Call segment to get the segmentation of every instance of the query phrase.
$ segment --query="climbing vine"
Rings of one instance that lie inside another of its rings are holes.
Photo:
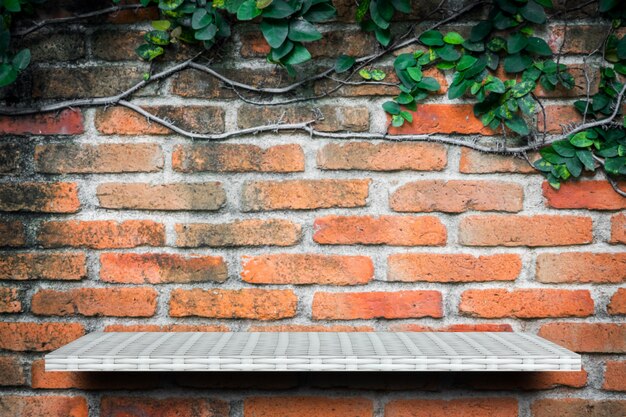
[[[277,124],[218,135],[197,135],[179,128],[127,100],[133,93],[149,83],[189,68],[200,70],[218,78],[248,103],[268,105],[284,104],[324,97],[346,84],[378,83],[398,86],[399,93],[382,106],[390,117],[390,126],[397,127],[413,122],[413,113],[419,110],[419,104],[442,88],[436,78],[425,75],[430,67],[449,72],[452,80],[447,91],[448,99],[472,99],[474,114],[484,126],[501,134],[501,139],[482,140],[449,138],[432,135],[348,134],[354,138],[401,140],[427,140],[460,145],[487,152],[521,154],[538,150],[541,157],[532,165],[547,177],[549,183],[556,188],[564,181],[588,171],[602,170],[618,193],[626,195],[618,186],[617,179],[626,174],[626,127],[622,114],[622,104],[626,86],[622,78],[626,73],[626,36],[619,36],[617,29],[626,25],[626,4],[619,0],[587,1],[578,8],[596,3],[600,15],[611,21],[610,31],[594,53],[602,57],[599,91],[592,95],[590,78],[585,68],[587,82],[585,99],[577,101],[574,106],[584,119],[582,123],[565,126],[563,135],[550,135],[546,128],[544,107],[535,93],[538,86],[548,91],[561,87],[570,90],[576,84],[567,67],[536,32],[548,21],[553,0],[494,0],[485,18],[465,34],[454,31],[442,31],[441,26],[484,4],[480,2],[463,7],[416,36],[412,29],[400,35],[391,29],[395,15],[412,13],[410,0],[360,0],[355,8],[356,20],[364,31],[371,32],[382,48],[373,55],[358,57],[342,54],[331,68],[283,88],[263,88],[235,82],[194,58],[156,74],[146,74],[142,82],[115,96],[95,99],[83,99],[42,105],[35,108],[0,108],[0,115],[28,114],[70,107],[117,104],[125,106],[186,136],[217,140],[241,134],[290,129],[303,130],[314,136],[337,137],[344,135],[320,132],[314,129],[315,121],[289,125]],[[39,21],[16,32],[19,37],[45,26],[125,9],[156,6],[161,14],[135,50],[143,60],[152,61],[166,53],[169,45],[181,42],[197,44],[207,51],[218,46],[230,36],[232,23],[255,21],[269,47],[267,62],[283,67],[291,76],[297,73],[296,67],[312,59],[306,44],[323,38],[318,24],[335,19],[336,11],[330,0],[140,0],[139,4],[118,4],[120,0],[114,0],[112,7],[80,16]],[[26,49],[15,51],[11,48],[11,29],[17,15],[28,17],[42,0],[0,0],[2,23],[0,35],[0,88],[12,84],[30,63],[30,52]],[[336,85],[320,95],[256,102],[245,97],[242,91],[278,95],[295,91],[309,83],[320,79],[331,79]],[[416,46],[415,51],[402,53],[395,58],[393,66],[399,84],[385,82],[387,74],[375,66],[376,61],[391,52]],[[543,113],[543,128],[537,128],[537,116]],[[511,147],[510,140],[525,144]]]

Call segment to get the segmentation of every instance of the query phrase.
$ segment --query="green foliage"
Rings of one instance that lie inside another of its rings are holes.
[[[410,0],[361,0],[358,5],[356,13],[356,20],[360,23],[363,30],[374,33],[377,40],[382,46],[387,46],[391,43],[392,35],[390,28],[390,24],[396,12],[405,13],[410,13],[411,9]]]

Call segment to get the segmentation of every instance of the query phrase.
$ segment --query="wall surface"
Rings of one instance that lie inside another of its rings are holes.
[[[0,415],[4,417],[160,416],[333,417],[467,416],[476,417],[626,416],[626,199],[618,197],[605,180],[588,176],[555,192],[521,159],[493,156],[432,143],[319,139],[295,132],[242,137],[221,142],[186,139],[126,109],[114,106],[105,108],[80,108],[42,115],[0,119]],[[42,355],[91,331],[227,331],[269,330],[372,331],[524,331],[538,334],[584,355],[583,372],[503,374],[304,374],[121,374],[45,373]],[[44,29],[26,37],[35,61],[16,87],[2,94],[8,103],[112,95],[138,82],[148,68],[133,52],[155,9]],[[143,90],[132,100],[195,132],[222,132],[273,122],[307,121],[314,114],[325,116],[316,126],[324,131],[383,132],[387,122],[380,105],[395,91],[389,86],[347,86],[317,102],[275,107],[248,105],[209,75],[189,69]],[[293,80],[264,63],[265,45],[256,29],[248,25],[240,28],[213,64],[230,77],[258,85],[285,85]],[[490,134],[472,115],[470,106],[438,95],[419,108],[411,132],[458,136]],[[317,60],[303,69],[327,65],[340,53],[359,55],[377,50],[376,42],[353,23],[351,1],[338,0],[339,20],[323,26],[328,35],[311,49]],[[554,20],[540,35],[568,55],[561,60],[576,69],[602,38],[607,24],[577,13],[567,21]],[[579,86],[571,92],[536,92],[544,99],[551,132],[561,132],[561,124],[576,121],[571,102],[585,91]],[[49,7],[49,17],[97,7],[93,2],[64,2],[66,13]],[[157,70],[194,54],[191,48],[169,50]],[[440,1],[414,2],[417,22]],[[455,25],[464,34],[479,16],[474,13]],[[327,80],[308,88],[308,94],[325,92]],[[390,69],[392,57],[379,66]]]

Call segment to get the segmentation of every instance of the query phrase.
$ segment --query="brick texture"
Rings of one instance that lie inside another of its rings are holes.
[[[615,244],[621,243],[626,244],[626,214],[615,214],[611,219],[611,232],[609,242]]]
[[[283,106],[261,107],[245,105],[238,110],[238,127],[244,129],[267,124],[270,121],[280,121],[284,123],[302,123],[317,120],[321,114],[324,119],[315,123],[315,129],[326,132],[345,131],[361,132],[366,131],[369,127],[369,110],[365,107],[352,107],[320,106],[315,108],[302,106]]]
[[[617,416],[626,414],[626,400],[590,400],[575,398],[565,398],[561,399],[544,399],[535,401],[531,406],[532,417],[547,417],[551,416],[574,417],[594,417]]]
[[[626,315],[626,288],[619,288],[612,296],[608,305],[607,310],[610,315]]]
[[[300,240],[302,227],[288,220],[276,219],[264,220],[254,219],[235,221],[230,223],[216,224],[195,223],[191,224],[179,224],[175,226],[177,236],[176,245],[182,247],[200,247],[204,246],[215,247],[258,246],[272,245],[277,246],[293,246]]]
[[[488,128],[483,126],[482,122],[473,116],[473,106],[469,104],[424,104],[419,106],[418,112],[411,112],[413,119],[413,124],[405,123],[401,128],[391,127],[388,132],[395,135],[410,134],[431,134],[435,133],[446,134],[456,134],[469,135],[473,134],[488,135],[495,134]]]
[[[459,164],[459,169],[460,173],[473,174],[504,173],[512,173],[529,174],[538,172],[524,159],[512,157],[508,155],[504,156],[487,154],[466,148],[461,149],[461,158]]]
[[[611,391],[619,391],[626,392],[626,361],[607,361],[604,374],[604,381],[602,387],[603,389]]]
[[[137,397],[112,397],[108,396],[102,398],[100,406],[100,416],[105,417],[134,416],[169,416],[184,415],[198,417],[227,417],[229,414],[229,408],[226,402],[219,400],[211,399],[176,397],[167,398]]]
[[[78,110],[64,110],[58,114],[47,113],[29,116],[0,116],[0,134],[29,135],[29,134],[38,135],[73,135],[82,133],[84,130],[82,113]]]
[[[141,246],[162,246],[164,242],[164,228],[161,224],[150,221],[129,220],[124,222],[108,221],[52,221],[43,223],[37,236],[38,242],[43,246],[48,248],[65,247],[85,247],[97,249],[116,248],[129,248]]]
[[[537,258],[536,277],[538,281],[546,283],[575,283],[579,282],[606,283],[620,283],[626,281],[626,253],[599,253],[568,252],[564,253],[547,253],[539,254]]]
[[[348,415],[355,417],[372,417],[374,412],[372,401],[365,398],[353,397],[334,398],[322,397],[253,397],[245,400],[244,405],[244,417],[269,417],[279,415],[286,417],[310,417],[318,415],[323,415],[329,417],[342,417]]]
[[[26,378],[23,366],[18,356],[12,355],[8,356],[0,356],[0,386],[20,386],[26,384]]]
[[[0,287],[0,313],[18,313],[22,311],[22,304],[20,300],[20,297],[18,288],[6,287]]]
[[[9,323],[5,322],[0,322],[0,349],[15,351],[27,351],[44,352],[56,349],[84,335],[85,331],[81,324],[68,322],[13,322]]]
[[[27,280],[38,279],[61,280],[79,280],[85,278],[87,273],[86,268],[86,256],[81,253],[6,253],[0,253],[0,280]]]
[[[385,407],[385,417],[442,417],[454,415],[473,417],[517,417],[518,413],[518,405],[516,400],[509,398],[473,398],[469,399],[437,400],[394,400],[389,402]]]
[[[0,222],[0,247],[19,247],[25,245],[26,238],[25,234],[24,225],[21,221],[10,221],[8,222]]]
[[[569,182],[562,185],[559,190],[555,190],[545,181],[542,187],[543,189],[543,194],[549,207],[561,209],[582,209],[605,210],[615,210],[626,209],[626,199],[615,192],[612,187],[608,182],[604,181],[583,181]]]
[[[32,182],[24,182],[20,183],[10,183],[0,184],[0,211],[15,212],[19,211],[49,213],[73,213],[78,211],[80,207],[77,184],[73,183],[54,183]]]
[[[586,323],[556,322],[542,325],[538,334],[543,337],[574,351],[578,352],[599,353],[626,353],[626,325],[614,323]]]
[[[37,417],[41,416],[52,417],[88,417],[88,407],[87,400],[81,396],[37,396],[15,395],[0,396],[0,410],[8,410],[7,417]]]

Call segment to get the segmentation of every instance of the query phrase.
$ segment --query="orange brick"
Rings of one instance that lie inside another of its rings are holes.
[[[157,398],[143,397],[114,397],[106,396],[102,398],[100,405],[100,417],[153,416],[157,417],[176,416],[211,417],[229,417],[229,407],[227,402],[215,399],[206,399],[194,397],[162,397]]]
[[[536,278],[539,282],[550,283],[585,283],[589,282],[594,283],[620,283],[626,281],[626,253],[595,253],[573,252],[566,252],[564,253],[542,253],[537,256],[536,274]]]
[[[517,400],[510,398],[466,398],[464,399],[442,400],[412,399],[404,400],[393,400],[387,403],[385,407],[385,417],[448,417],[452,416],[475,417],[518,417],[518,407]]]
[[[152,221],[144,220],[130,220],[122,222],[108,221],[52,221],[44,222],[41,226],[37,238],[38,243],[47,248],[52,248],[68,246],[73,247],[86,247],[96,249],[119,248],[129,248],[141,246],[163,246],[165,242],[165,231],[163,225]]]
[[[423,325],[408,323],[402,323],[398,324],[393,324],[389,325],[389,331],[400,332],[512,332],[513,330],[510,324],[483,323],[469,324],[455,324],[446,326],[438,327],[425,326]]]
[[[610,238],[609,243],[616,244],[623,243],[621,244],[626,244],[626,214],[621,213],[616,215],[612,216],[611,221],[611,234]]]
[[[573,105],[545,105],[546,119],[546,125],[547,133],[558,134],[563,133],[565,127],[571,126],[573,124],[582,122],[582,118],[580,114]],[[538,120],[537,126],[540,132],[542,132],[544,128],[543,119],[543,113],[539,112],[537,116]]]
[[[618,288],[612,296],[607,308],[609,314],[614,315],[626,315],[626,288]]]
[[[607,361],[605,370],[604,375],[604,382],[602,387],[604,390],[615,391],[626,391],[626,361]]]
[[[300,225],[284,219],[270,219],[266,220],[256,219],[234,221],[230,223],[214,224],[197,223],[187,224],[177,224],[175,228],[177,236],[176,245],[182,247],[199,247],[203,246],[214,247],[259,246],[271,245],[276,246],[291,246],[296,244],[300,241],[302,230]]]
[[[327,179],[325,180],[299,180],[277,181],[251,181],[244,184],[242,192],[242,211],[279,210],[302,210],[341,207],[345,208],[365,206],[371,180],[351,180]]]
[[[484,126],[480,120],[474,116],[472,104],[423,104],[415,111],[410,112],[414,118],[412,123],[406,123],[401,127],[389,127],[389,134],[393,135],[412,134],[470,134],[491,135],[495,134],[492,130]]]
[[[360,326],[338,325],[308,325],[286,324],[284,325],[253,325],[249,327],[247,331],[252,332],[373,332],[374,328],[370,326]]]
[[[0,313],[18,313],[22,311],[22,304],[20,300],[20,294],[17,288],[5,287],[0,287]]]
[[[0,386],[20,386],[26,384],[26,379],[23,366],[18,356],[14,355],[8,356],[0,356]]]
[[[226,332],[230,330],[229,327],[221,325],[195,325],[173,324],[168,325],[148,324],[128,325],[120,324],[106,325],[103,331],[108,332]]]
[[[261,320],[273,320],[295,316],[297,307],[297,297],[292,290],[270,290],[252,289],[226,290],[214,289],[210,290],[194,289],[190,290],[176,289],[171,292],[170,307],[170,316],[175,317],[185,317],[192,316],[227,319],[234,318],[243,318]]]
[[[345,320],[382,318],[391,319],[429,317],[442,318],[442,297],[439,291],[398,291],[396,292],[377,292],[343,293],[316,292],[313,299],[312,316],[313,320]]]
[[[520,157],[515,157],[511,155],[506,155],[488,154],[483,152],[472,150],[464,147],[461,151],[461,158],[459,164],[459,171],[462,173],[473,173],[477,174],[490,173],[509,173],[532,174],[539,172],[524,159]],[[536,159],[536,156],[532,156],[531,160]]]
[[[11,135],[72,135],[84,133],[83,118],[81,110],[68,109],[70,110],[64,110],[59,113],[46,113],[24,116],[0,116],[0,134]]]
[[[268,396],[266,397],[252,397],[244,400],[244,417],[270,417],[274,416],[289,417],[312,417],[316,416],[333,417],[373,417],[373,404],[370,399],[354,397],[284,397]]]
[[[626,400],[593,400],[573,398],[562,398],[558,399],[542,399],[534,401],[531,406],[532,417],[552,417],[556,416],[563,417],[597,417],[620,416],[626,415]]]
[[[79,280],[85,278],[87,274],[86,267],[86,259],[85,254],[79,253],[11,253],[5,252],[0,254],[0,280],[26,280],[39,279],[62,280]]]
[[[0,410],[8,410],[10,414],[6,417],[84,417],[88,417],[88,405],[86,399],[81,396],[30,396],[6,395],[0,397]]]
[[[30,322],[0,322],[0,349],[15,351],[31,351],[42,352],[54,350],[84,335],[85,331],[81,324],[64,322],[62,323],[40,322],[36,323]]]
[[[333,285],[352,285],[365,284],[373,279],[374,269],[372,260],[365,256],[353,256],[310,254],[272,254],[257,256],[243,256],[242,261],[242,270],[241,274],[243,281],[256,284],[310,284]]]
[[[329,143],[319,150],[317,154],[317,167],[326,170],[354,170],[393,171],[408,170],[415,171],[439,171],[445,169],[447,162],[447,149],[443,145],[430,143],[382,143],[360,142],[350,142],[346,143]]]
[[[571,350],[581,353],[626,353],[626,324],[608,323],[576,323],[561,322],[557,323],[549,323],[542,325],[539,331],[539,336],[543,337]]]
[[[498,289],[487,289],[485,290],[467,290],[462,293],[459,308],[461,314],[475,317],[492,318],[502,318],[507,317],[528,319],[533,318],[558,317],[585,317],[594,314],[594,303],[588,290],[525,289],[514,290]]]
[[[586,244],[592,242],[592,218],[583,216],[567,216],[545,215],[528,216],[510,215],[476,215],[462,218],[459,227],[459,241],[462,245],[471,246],[553,246]]]
[[[190,256],[162,253],[144,253],[140,254],[130,253],[107,253],[100,255],[100,279],[107,282],[139,284],[146,283],[154,284],[165,283],[183,283],[212,281],[217,282],[224,282],[228,276],[227,265],[222,257],[194,255]]]
[[[422,245],[434,245],[441,246],[446,244],[447,232],[445,227],[437,217],[431,216],[410,217],[406,216],[382,216],[378,217],[366,216],[328,216],[315,219],[313,240],[320,244],[358,244],[375,245],[380,244],[405,246]]]
[[[26,240],[24,224],[20,221],[10,221],[8,222],[0,222],[0,247],[18,247],[26,245]]]
[[[515,183],[495,181],[434,180],[411,182],[402,186],[392,193],[390,197],[391,210],[403,212],[431,212],[436,211],[456,213],[472,210],[485,211],[504,211],[513,212],[520,211],[523,207],[524,192],[521,186]]]
[[[0,211],[16,212],[17,211],[50,213],[73,213],[78,211],[80,207],[78,195],[78,188],[76,183],[69,183],[21,182],[19,183],[8,183],[0,184]]]
[[[39,290],[33,296],[31,304],[32,312],[37,315],[72,316],[77,315],[88,316],[139,317],[150,317],[156,312],[157,300],[157,292],[151,288],[79,288],[65,291],[49,290]]]
[[[567,209],[617,210],[626,208],[626,199],[615,192],[612,187],[605,179],[601,181],[583,181],[567,182],[563,184],[559,190],[555,190],[545,181],[542,186],[547,206],[552,208]],[[626,185],[626,181],[621,186]]]
[[[271,106],[243,105],[238,108],[237,123],[240,129],[251,128],[278,121],[288,124],[304,123],[316,120],[313,127],[318,131],[327,132],[347,131],[358,132],[365,132],[370,128],[368,107],[345,107],[334,105],[327,105],[315,106],[307,105]]]
[[[489,281],[513,281],[520,275],[522,264],[519,255],[511,254],[501,254],[477,256],[466,254],[455,254],[407,253],[405,254],[392,254],[388,258],[387,280],[395,281],[413,282],[417,281],[438,282],[466,282]]]

